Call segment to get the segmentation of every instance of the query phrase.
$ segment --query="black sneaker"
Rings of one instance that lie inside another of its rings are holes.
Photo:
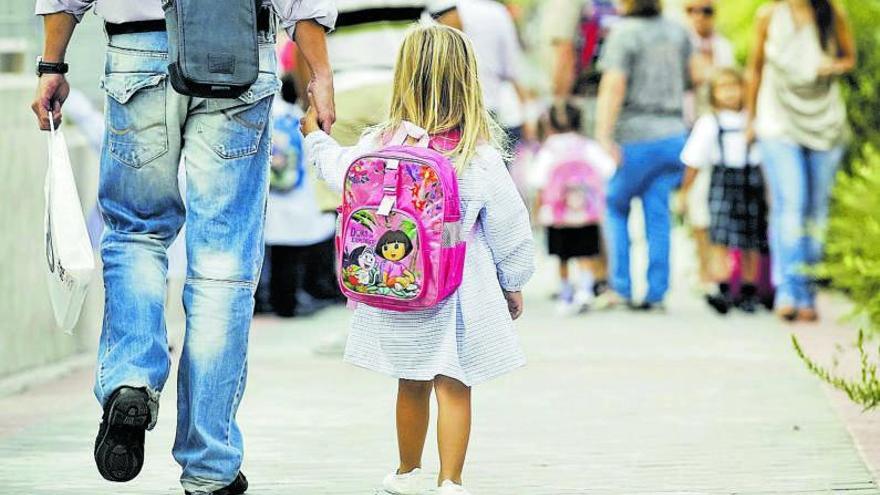
[[[726,315],[730,309],[731,303],[728,297],[722,294],[718,293],[719,294],[707,294],[705,297],[707,302],[718,314],[722,315]]]
[[[149,397],[145,390],[126,387],[120,387],[108,399],[105,406],[103,417],[95,443],[94,456],[97,467],[101,475],[108,481],[125,482],[132,480],[140,473],[144,460],[144,439],[146,429],[150,423],[151,417],[149,406]]]
[[[236,478],[232,483],[221,489],[210,492],[192,492],[186,491],[185,495],[242,495],[248,490],[248,481],[243,473],[239,472]]]
[[[760,302],[757,294],[757,290],[755,286],[751,284],[744,284],[740,292],[740,295],[735,302],[735,306],[742,311],[748,313],[755,313]]]
[[[662,302],[648,302],[647,301],[637,304],[632,302],[628,303],[629,310],[640,312],[651,312],[666,313],[666,305]]]

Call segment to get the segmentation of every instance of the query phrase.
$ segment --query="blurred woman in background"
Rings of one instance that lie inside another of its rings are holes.
[[[777,287],[775,306],[777,314],[785,320],[816,321],[818,317],[815,306],[815,288],[804,269],[820,261],[823,248],[822,236],[827,222],[829,198],[837,169],[844,154],[848,131],[846,109],[837,80],[856,66],[856,53],[854,37],[844,11],[831,0],[778,0],[764,6],[758,13],[756,39],[749,63],[750,80],[749,105],[751,126],[760,143],[771,200],[770,224],[774,282]]]

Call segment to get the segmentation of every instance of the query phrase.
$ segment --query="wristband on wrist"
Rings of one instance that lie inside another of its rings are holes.
[[[40,76],[44,74],[66,74],[69,69],[68,63],[58,62],[44,62],[41,56],[37,58],[36,71],[37,76]]]

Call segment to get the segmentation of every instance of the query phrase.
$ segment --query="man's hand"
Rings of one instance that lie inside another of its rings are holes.
[[[513,320],[517,320],[522,315],[524,307],[524,302],[522,292],[514,292],[502,291],[507,302],[508,309]]]
[[[322,78],[324,77],[313,76],[308,86],[310,106],[309,111],[315,108],[317,121],[324,132],[330,134],[332,125],[336,122],[334,91],[332,77]]]
[[[67,98],[70,90],[69,85],[64,75],[60,74],[43,74],[39,79],[36,95],[31,107],[38,119],[40,129],[45,130],[50,130],[49,119],[49,112],[51,111],[53,115],[54,125],[56,128],[61,125],[62,117],[61,107]]]
[[[294,34],[300,52],[309,68],[311,76],[307,89],[311,103],[315,107],[317,114],[317,119],[322,129],[329,134],[336,119],[335,110],[333,80],[333,73],[331,69],[327,52],[325,28],[313,20],[304,20],[297,22]]]

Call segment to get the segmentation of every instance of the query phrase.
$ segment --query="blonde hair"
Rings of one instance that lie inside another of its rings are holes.
[[[720,107],[715,95],[716,90],[723,80],[728,79],[732,79],[743,88],[745,85],[745,78],[743,72],[736,68],[730,67],[722,67],[714,71],[709,84],[709,92],[710,102],[713,108],[717,110]],[[742,110],[745,106],[744,96],[739,109]]]
[[[503,139],[499,127],[494,121],[485,107],[478,75],[475,52],[469,39],[459,30],[446,26],[436,24],[427,26],[414,26],[408,33],[399,51],[395,71],[389,119],[378,127],[381,136],[389,136],[406,120],[423,128],[431,135],[458,129],[461,134],[459,144],[446,154],[454,159],[456,169],[460,174],[475,155],[479,145],[489,143],[501,152]]]

